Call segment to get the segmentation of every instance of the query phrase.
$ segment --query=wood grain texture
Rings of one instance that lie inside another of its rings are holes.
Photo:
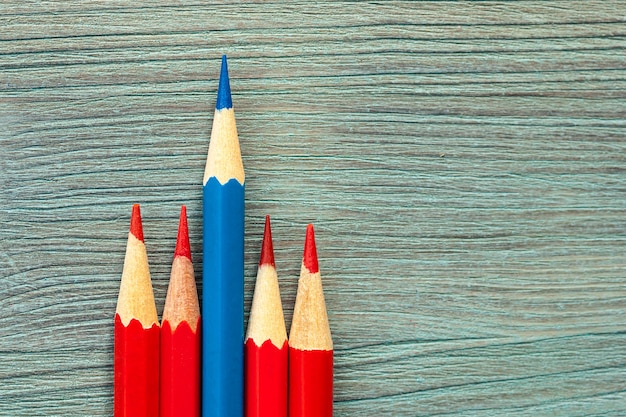
[[[228,54],[234,104],[246,174],[246,314],[250,307],[265,213],[272,214],[276,260],[287,325],[291,320],[306,224],[313,221],[335,351],[335,415],[340,416],[496,416],[626,416],[626,21],[623,1],[567,1],[316,3],[127,2],[122,0],[72,2],[7,1],[0,8],[0,416],[110,416],[112,412],[113,317],[121,273],[131,204],[141,202],[145,237],[158,307],[162,314],[181,204],[187,204],[196,277],[201,277],[201,186],[222,52]]]

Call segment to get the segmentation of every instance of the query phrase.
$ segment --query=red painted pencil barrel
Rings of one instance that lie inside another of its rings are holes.
[[[332,417],[333,409],[333,350],[301,350],[289,347],[289,417]]]
[[[288,344],[286,340],[280,350],[269,340],[265,341],[259,348],[252,339],[248,339],[245,345],[245,417],[287,417]]]
[[[200,353],[200,319],[198,319],[195,333],[186,321],[181,322],[173,332],[169,321],[165,320],[162,325],[161,332],[161,368],[160,417],[200,417],[200,374],[201,370]]]
[[[159,417],[159,327],[156,323],[150,329],[144,329],[138,320],[132,319],[128,326],[124,326],[118,314],[116,313],[114,331],[114,417]]]

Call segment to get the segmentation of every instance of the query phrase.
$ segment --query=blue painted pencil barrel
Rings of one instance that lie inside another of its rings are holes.
[[[243,360],[244,338],[243,315],[244,235],[244,192],[245,176],[240,151],[231,97],[226,57],[223,55],[215,113],[203,183],[203,230],[203,283],[202,324],[203,351],[202,412],[203,417],[243,417]]]
[[[243,323],[244,207],[244,186],[233,178],[222,186],[215,177],[211,177],[203,188],[204,215],[204,231],[203,306],[202,313],[205,318],[203,330],[203,417],[224,416],[243,416],[243,342],[244,334]]]

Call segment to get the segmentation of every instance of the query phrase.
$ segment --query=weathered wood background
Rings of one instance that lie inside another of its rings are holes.
[[[112,412],[112,341],[113,319],[132,203],[140,203],[159,314],[163,308],[181,203],[188,205],[197,277],[201,275],[201,184],[213,111],[221,53],[228,53],[235,108],[247,175],[246,230],[246,313],[250,305],[265,212],[273,217],[276,254],[287,324],[291,319],[306,223],[314,222],[336,354],[336,416],[493,416],[625,416],[626,408],[626,7],[622,1],[515,2],[245,3],[87,1],[83,2],[10,1],[0,4],[0,268],[0,416],[110,416]]]

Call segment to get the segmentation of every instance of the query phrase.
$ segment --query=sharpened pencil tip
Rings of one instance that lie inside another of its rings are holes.
[[[319,268],[317,255],[313,225],[311,223],[307,226],[305,242],[303,259],[303,263],[310,273],[315,273],[319,272]]]
[[[217,97],[216,108],[218,110],[225,109],[229,109],[233,107],[232,102],[228,70],[226,54],[222,56],[222,61],[219,84]]]
[[[142,223],[139,204],[134,204],[132,208],[131,220],[130,227],[130,231],[136,238],[142,242],[144,242],[144,238],[143,234]]]
[[[181,207],[177,240],[175,252],[174,257],[181,256],[186,257],[191,260],[191,256],[189,236],[186,211],[186,208],[183,204]]]
[[[266,265],[270,265],[275,267],[274,255],[272,238],[271,231],[270,219],[269,215],[266,215],[265,227],[260,258],[259,266]]]

